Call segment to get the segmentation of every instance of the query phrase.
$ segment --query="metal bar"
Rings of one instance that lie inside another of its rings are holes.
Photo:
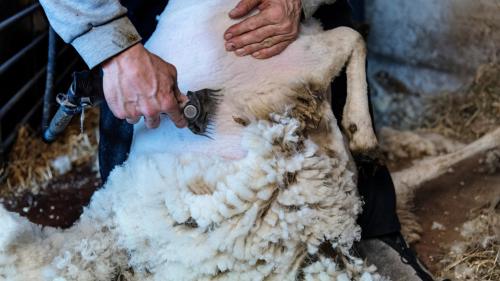
[[[47,36],[48,32],[44,32],[38,36],[29,44],[23,48],[17,53],[1,65],[0,66],[0,75],[1,75],[10,67],[20,59],[28,52],[32,49],[41,41]]]
[[[13,131],[2,144],[4,148],[9,147],[14,141],[17,135],[19,128],[23,125],[33,116],[37,109],[41,106],[43,99],[40,99],[33,107],[23,118],[16,126],[14,130]]]
[[[20,19],[30,14],[40,7],[40,3],[36,3],[32,5],[19,12],[8,18],[0,22],[0,31],[1,31],[7,27],[14,23]]]
[[[75,59],[74,59],[62,73],[58,78],[55,83],[55,85],[58,85],[72,69],[75,66],[79,59],[77,58]]]
[[[42,120],[42,130],[45,130],[47,128],[50,121],[50,117],[52,114],[52,110],[54,102],[54,93],[53,93],[55,73],[56,63],[56,34],[53,28],[49,26],[48,52],[47,68],[45,88],[44,95],[44,100]]]
[[[38,79],[44,74],[47,69],[47,67],[45,66],[37,72],[33,78],[29,81],[0,109],[0,121],[5,117],[6,113],[14,106],[17,101],[23,97]],[[69,48],[67,47],[66,47],[61,50],[57,56],[58,57],[59,57]]]
[[[7,167],[7,162],[6,155],[1,135],[1,122],[0,124],[0,183],[3,183],[7,177],[8,176]],[[1,200],[0,202],[1,204]]]
[[[3,182],[6,176],[6,164],[5,153],[3,144],[2,131],[2,125],[0,121],[0,183],[4,183]]]
[[[17,135],[19,128],[27,122],[41,105],[43,101],[42,97],[16,126],[14,130],[13,131],[2,144],[3,148],[9,147],[14,141]],[[58,78],[56,84],[56,85],[60,83],[64,78],[72,69],[78,61],[78,59],[74,59],[68,66]]]
[[[1,166],[4,161],[4,154],[3,139],[2,128],[2,124],[0,121],[0,171],[2,167],[3,166]]]
[[[45,73],[46,71],[46,66],[45,66],[36,73],[33,78],[28,81],[0,110],[0,119],[1,121],[6,114],[28,91]]]

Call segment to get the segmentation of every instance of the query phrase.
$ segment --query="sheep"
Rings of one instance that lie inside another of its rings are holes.
[[[238,1],[216,0],[206,1],[172,0],[162,14],[156,30],[146,46],[149,50],[178,67],[180,90],[208,88],[219,89],[222,97],[215,117],[212,138],[194,135],[188,129],[178,129],[164,116],[159,129],[147,130],[142,122],[135,125],[131,153],[125,164],[114,169],[104,187],[95,193],[78,222],[68,230],[42,228],[0,208],[0,279],[7,280],[329,280],[381,280],[375,269],[351,254],[350,250],[354,242],[360,239],[360,228],[355,222],[363,204],[356,192],[356,169],[350,152],[368,153],[377,147],[369,113],[366,91],[365,62],[366,51],[361,36],[352,29],[342,27],[325,32],[314,22],[303,23],[299,38],[280,55],[266,60],[257,60],[248,57],[238,58],[224,50],[222,33],[232,22],[226,14]],[[348,94],[341,131],[336,122],[325,94],[330,82],[347,64]],[[330,242],[336,255],[326,255],[319,247],[325,240]]]

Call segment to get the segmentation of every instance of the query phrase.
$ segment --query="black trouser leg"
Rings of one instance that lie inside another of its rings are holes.
[[[362,214],[359,216],[358,221],[362,229],[362,238],[370,238],[393,233],[400,231],[400,224],[396,212],[396,197],[394,185],[389,172],[386,166],[377,165],[375,162],[358,164],[358,191],[364,202]]]
[[[126,160],[130,149],[133,133],[133,125],[129,124],[124,120],[117,119],[112,113],[106,103],[102,103],[100,107],[100,126],[99,131],[100,135],[99,142],[99,169],[102,181],[106,182],[109,175],[115,166],[120,165]]]
[[[358,176],[358,191],[364,202],[363,211],[358,220],[362,230],[363,239],[397,232],[400,230],[400,224],[396,212],[396,198],[394,185],[389,172],[386,166],[382,166],[375,162],[356,161],[359,173]],[[321,6],[314,16],[321,21],[325,29],[331,29],[340,26],[347,26],[352,27],[351,12],[351,8],[346,0],[337,0],[335,4]],[[339,127],[342,120],[342,114],[347,94],[346,75],[344,70],[332,83],[332,109],[339,125]],[[371,108],[371,101],[370,104],[370,113],[372,113]]]
[[[106,182],[110,172],[115,166],[120,165],[126,160],[129,153],[133,135],[133,126],[129,124],[124,120],[117,119],[112,113],[107,105],[103,104],[101,107],[100,128],[99,155],[99,160],[100,172],[103,182]],[[128,16],[142,37],[144,42],[149,38],[155,29],[157,23],[156,18],[164,9],[168,1],[166,0],[150,0],[146,1],[136,0],[124,0],[120,2],[128,9]]]

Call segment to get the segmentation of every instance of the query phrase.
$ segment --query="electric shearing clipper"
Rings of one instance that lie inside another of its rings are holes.
[[[103,75],[101,70],[94,70],[73,73],[73,80],[67,92],[58,94],[56,99],[60,107],[52,119],[48,128],[44,131],[43,138],[46,142],[53,142],[65,129],[68,126],[74,115],[83,113],[85,109],[95,106],[104,101],[103,82]],[[188,91],[187,96],[190,100],[185,104],[181,105],[184,116],[188,122],[188,127],[193,133],[209,137],[213,116],[216,111],[220,96],[217,90],[203,89],[194,92]]]
[[[209,137],[212,130],[212,124],[214,117],[221,95],[219,94],[219,90],[204,89],[193,92],[187,91],[187,96],[189,100],[183,107],[182,111],[184,116],[188,122],[188,128],[195,134],[201,135]]]

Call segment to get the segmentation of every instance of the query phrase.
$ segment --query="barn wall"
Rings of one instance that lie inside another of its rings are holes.
[[[396,91],[406,91],[409,96],[434,94],[446,91],[454,91],[470,81],[479,65],[490,62],[500,56],[500,0],[372,0],[366,2],[366,20],[370,26],[370,34],[368,40],[369,52],[369,75],[377,106],[381,112],[389,109],[392,99],[386,98],[390,93]],[[413,100],[409,107],[418,107],[418,101]],[[410,108],[415,115],[419,115],[418,108]]]

